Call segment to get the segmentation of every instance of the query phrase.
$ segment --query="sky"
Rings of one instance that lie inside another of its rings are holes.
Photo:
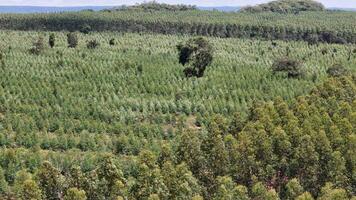
[[[143,2],[143,0],[0,0],[0,5],[10,5],[15,6],[13,5],[24,6],[89,6],[87,5],[96,6],[111,6],[126,5],[130,5]],[[253,5],[270,1],[271,0],[158,0],[156,1],[161,3],[178,4],[186,4],[202,6],[240,6]],[[353,8],[356,8],[356,0],[317,0],[322,3],[327,7]]]

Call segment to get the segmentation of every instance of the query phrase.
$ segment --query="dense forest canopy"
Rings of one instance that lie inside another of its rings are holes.
[[[209,11],[199,11],[193,10],[176,12],[164,11],[151,12],[126,10],[118,12],[88,12],[66,13],[44,14],[0,14],[0,29],[7,30],[23,30],[52,31],[80,31],[85,27],[89,27],[91,31],[101,32],[106,31],[152,33],[182,35],[192,35],[209,36],[225,38],[252,38],[270,40],[299,40],[332,43],[356,43],[356,26],[353,25],[356,20],[356,12],[303,12],[297,15],[293,14],[282,15],[270,12],[264,12],[256,14],[252,14],[244,12],[240,13],[228,13]]]
[[[258,5],[254,6],[250,6],[246,7],[241,10],[243,12],[249,12],[253,13],[264,12],[288,13],[298,13],[304,11],[321,11],[325,10],[325,7],[320,3],[316,1],[312,0],[275,0],[277,1],[272,1],[268,3]]]
[[[243,12],[233,12],[229,13],[212,11],[203,11],[197,10],[195,6],[161,4],[154,1],[131,6],[116,8],[109,10],[97,12],[84,11],[80,12],[56,13],[48,14],[44,13],[40,14],[0,14],[0,29],[21,30],[54,31],[84,31],[87,33],[91,31],[110,31],[166,34],[211,36],[225,38],[253,38],[269,40],[303,40],[312,44],[320,42],[345,44],[346,43],[356,43],[356,26],[353,25],[356,20],[356,12],[324,11],[324,7],[319,3],[309,0],[280,0],[244,9]],[[286,15],[280,15],[281,11]],[[270,12],[259,12],[261,11],[272,11]]]
[[[139,4],[131,6],[124,6],[118,7],[108,10],[104,10],[104,12],[119,11],[129,10],[130,11],[180,11],[197,10],[197,7],[192,5],[183,5],[185,4],[178,5],[174,5],[162,3],[159,3],[155,1],[148,1],[150,2],[146,2]]]

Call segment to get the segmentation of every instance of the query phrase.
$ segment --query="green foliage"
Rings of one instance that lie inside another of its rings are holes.
[[[100,46],[100,43],[96,40],[91,40],[87,42],[87,48],[90,49],[95,49]]]
[[[87,199],[85,193],[85,191],[81,190],[76,189],[78,188],[69,188],[67,191],[65,197],[64,195],[64,200],[85,200]]]
[[[329,76],[336,77],[344,76],[348,74],[349,72],[345,67],[340,64],[336,64],[331,67],[327,69],[327,73]]]
[[[198,195],[194,196],[191,200],[204,200],[202,196]]]
[[[218,187],[217,190],[214,195],[213,200],[236,200],[234,199],[243,200],[249,200],[247,188],[243,186],[235,184],[230,177],[218,177],[217,180]]]
[[[213,60],[213,48],[209,42],[205,39],[201,37],[197,38],[196,38],[188,40],[185,44],[178,44],[177,48],[179,52],[179,63],[183,65],[183,66],[188,65],[188,66],[184,71],[185,75],[188,77],[196,76],[197,77],[203,77],[206,69],[212,62]]]
[[[318,39],[318,42],[337,43],[356,43],[356,30],[354,24],[356,16],[355,12],[326,12],[322,11],[318,12],[302,12],[297,15],[293,13],[282,15],[278,13],[268,12],[256,13],[252,14],[244,12],[228,13],[222,12],[191,10],[175,12],[167,11],[154,11],[150,10],[147,12],[141,9],[132,10],[128,9],[117,12],[78,12],[47,14],[30,14],[26,15],[8,14],[0,14],[0,29],[48,31],[81,31],[83,28],[83,24],[89,24],[92,31],[98,31],[105,32],[109,31],[118,32],[143,32],[163,34],[192,35],[210,36],[226,38],[262,38],[268,40],[303,40]],[[310,5],[304,1],[284,0],[296,5],[296,9],[305,9],[297,7]],[[286,10],[281,6],[277,6],[277,11],[281,8],[281,13]]]
[[[279,200],[278,194],[272,189],[273,190],[269,190],[262,184],[264,183],[258,182],[252,188],[252,193],[253,199],[260,200]]]
[[[303,73],[302,63],[296,60],[289,58],[283,58],[275,60],[272,66],[272,71],[275,73],[279,72],[283,72],[287,74],[289,78],[290,77],[293,78],[302,76],[304,72]]]
[[[318,200],[327,200],[331,199],[340,200],[347,200],[349,199],[347,194],[345,190],[344,189],[334,188],[334,187],[331,183],[327,183],[321,190],[321,194],[319,198],[318,196]]]
[[[51,33],[49,37],[49,45],[52,49],[55,45],[56,41],[56,37],[54,33]]]
[[[5,178],[3,169],[0,168],[0,194],[6,193],[8,189],[8,184]]]
[[[316,45],[320,40],[319,41],[319,36],[316,34],[306,34],[306,36],[304,38],[306,42],[310,45]]]
[[[76,33],[72,32],[71,32],[67,34],[67,39],[68,47],[71,48],[76,48],[78,44],[78,37]]]
[[[92,30],[91,26],[87,24],[85,24],[81,26],[80,31],[81,33],[85,34],[89,34]]]
[[[42,190],[44,195],[46,199],[51,200],[59,200],[61,195],[62,195],[63,185],[63,180],[62,176],[59,171],[59,170],[52,166],[53,165],[49,162],[44,162],[39,169],[37,176],[38,177],[40,189]]]
[[[346,162],[345,160],[339,151],[336,151],[331,154],[331,158],[328,164],[329,164],[329,175],[330,179],[335,185],[336,186],[342,188],[346,188],[349,184],[349,180],[347,176],[346,177],[347,171],[346,166]]]
[[[111,40],[110,38],[109,45],[113,46],[116,45],[116,41],[115,38],[112,38]]]
[[[137,5],[129,6],[124,6],[112,9],[113,10],[104,10],[107,11],[121,11],[125,10],[134,11],[146,11],[144,12],[151,11],[149,12],[156,11],[182,11],[193,10],[197,10],[196,6],[184,5],[185,4],[179,5],[172,5],[163,3],[159,3],[155,1],[149,1]]]
[[[162,174],[164,181],[164,183],[167,187],[169,191],[169,195],[168,199],[177,199],[175,200],[182,199],[191,200],[194,196],[201,193],[201,189],[198,181],[192,174],[184,163],[180,164],[176,166],[172,163],[170,161],[166,161],[162,167]]]
[[[321,11],[325,10],[325,7],[320,3],[316,1],[310,0],[297,0],[299,1],[291,0],[279,0],[275,1],[272,1],[268,3],[255,6],[251,7],[246,7],[242,9],[242,12],[250,12],[254,13],[263,12],[268,12],[287,13],[298,13],[302,11]]]
[[[45,47],[44,41],[43,37],[39,37],[34,43],[33,41],[33,45],[30,50],[30,53],[37,55],[41,54],[44,51]]]
[[[39,187],[35,181],[28,179],[23,182],[21,186],[21,190],[19,191],[19,195],[20,199],[27,200],[27,199],[34,200],[42,200],[42,193]]]
[[[308,192],[306,192],[298,196],[295,200],[314,200],[313,196]]]
[[[139,157],[139,161],[138,172],[136,179],[135,184],[131,189],[130,194],[134,196],[139,199],[153,198],[154,199],[167,199],[169,195],[169,191],[166,184],[164,182],[163,176],[160,168],[156,164],[156,159],[152,152],[145,150],[140,153]]]
[[[290,199],[297,198],[311,199],[311,195],[317,198],[350,197],[354,194],[355,138],[356,79],[353,75],[327,78],[326,70],[335,59],[351,72],[354,68],[355,56],[349,57],[350,48],[346,45],[322,44],[311,46],[304,42],[277,42],[237,39],[205,38],[214,48],[214,66],[208,68],[209,73],[202,79],[182,79],[174,45],[190,39],[185,36],[138,34],[121,35],[117,45],[113,46],[103,42],[99,51],[92,51],[81,45],[75,50],[66,48],[66,35],[60,32],[56,33],[56,49],[49,49],[39,57],[28,55],[25,47],[30,44],[29,38],[44,34],[35,32],[3,31],[0,35],[8,43],[2,49],[5,67],[0,67],[0,75],[5,78],[0,80],[0,165],[3,170],[0,177],[1,199],[19,199],[23,194],[25,182],[30,182],[26,194],[36,199],[63,199],[71,187],[83,192],[88,200],[107,199],[222,199]],[[297,60],[303,60],[305,68],[317,74],[319,78],[314,82],[308,79],[288,79],[278,76],[271,76],[268,68],[275,58],[286,54],[287,46],[290,55]],[[103,41],[118,37],[117,33],[107,33],[80,35],[84,42],[91,39]],[[329,181],[334,185],[328,189],[320,189]],[[322,49],[326,49],[328,53],[323,55]],[[141,65],[145,72],[139,71]]]
[[[293,200],[302,195],[303,195],[304,190],[302,186],[300,184],[298,180],[294,178],[295,179],[291,179],[286,185],[286,193],[285,195],[287,200]]]
[[[120,190],[121,189],[122,189],[121,185],[126,183],[126,181],[121,170],[118,169],[110,155],[108,155],[104,157],[99,161],[99,167],[97,172],[98,174],[98,178],[100,182],[100,189],[105,197],[106,198],[113,198],[118,196],[122,196],[126,195],[124,191]]]
[[[26,180],[30,180],[32,179],[32,175],[25,170],[21,170],[17,172],[16,175],[13,187],[13,191],[14,189],[15,193],[19,193],[22,189],[23,185]]]

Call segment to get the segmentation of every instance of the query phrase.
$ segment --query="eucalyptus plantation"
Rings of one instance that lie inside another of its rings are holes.
[[[356,87],[355,12],[328,11],[319,3],[309,0],[279,0],[271,3],[247,8],[242,12],[201,11],[195,6],[160,4],[153,2],[98,11],[25,14],[0,14],[0,199],[43,200],[268,200],[342,200],[355,199]]]

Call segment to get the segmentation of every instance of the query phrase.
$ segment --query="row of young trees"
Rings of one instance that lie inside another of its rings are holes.
[[[279,41],[273,42],[208,38],[209,43],[214,46],[214,61],[205,71],[203,79],[185,79],[182,66],[178,64],[176,45],[182,41],[186,42],[190,39],[171,36],[141,35],[131,34],[119,35],[111,34],[79,35],[79,46],[75,48],[67,48],[67,33],[56,33],[56,46],[52,49],[48,49],[37,57],[26,52],[32,38],[37,39],[38,35],[32,32],[5,32],[2,37],[6,41],[10,41],[12,47],[3,48],[0,72],[2,76],[0,91],[1,111],[7,114],[1,125],[7,131],[19,133],[40,132],[73,133],[80,134],[83,130],[98,134],[104,132],[111,134],[132,131],[133,124],[142,122],[144,128],[161,136],[165,133],[161,126],[167,124],[175,126],[177,113],[187,116],[195,114],[198,118],[215,113],[230,115],[238,110],[244,113],[255,99],[268,100],[278,95],[288,100],[297,95],[305,94],[313,84],[323,79],[325,72],[332,62],[338,61],[348,68],[354,62],[356,55],[348,46],[322,44],[313,46],[298,42],[287,43]],[[289,57],[301,64],[295,66],[291,65],[291,73],[299,72],[300,68],[308,73],[306,78],[287,79],[284,75],[274,75],[269,68],[275,60],[289,53]],[[84,41],[96,40],[101,42],[100,52],[86,49]],[[49,145],[41,140],[41,145],[56,149],[65,149],[55,142]],[[76,142],[68,148],[92,149],[77,144],[83,142]],[[116,46],[108,46],[110,38],[119,38]],[[23,137],[18,137],[16,141],[18,145],[25,144]],[[37,134],[28,134],[32,138],[37,138]],[[315,80],[312,73],[316,73]],[[9,141],[15,141],[11,137]]]
[[[179,63],[184,66],[188,66],[184,71],[186,77],[190,77],[194,76],[198,77],[203,77],[206,69],[212,63],[213,59],[213,47],[208,40],[202,37],[197,37],[189,40],[184,43],[185,44],[181,43],[177,45]],[[305,72],[300,61],[288,58],[291,50],[287,48],[285,57],[280,58],[274,61],[272,68],[273,73],[280,72],[287,72],[288,77],[301,77],[305,75]],[[33,47],[30,49],[30,53],[39,55],[45,49],[45,45],[42,37],[41,37],[33,43]],[[343,66],[339,65],[335,65],[328,69],[327,73],[337,76],[343,75],[347,74],[347,70]],[[67,42],[69,48],[76,48],[78,44],[78,38],[77,33],[71,32],[67,34]],[[101,45],[96,39],[88,41],[86,45],[88,49],[94,49]],[[56,38],[54,33],[50,33],[48,43],[52,49],[55,45]],[[111,46],[115,45],[115,38],[113,38],[108,42]],[[350,50],[348,60],[351,60],[351,54],[356,52]],[[278,44],[276,42],[272,42],[273,47]],[[328,53],[323,50],[323,54]]]
[[[26,50],[33,32],[4,32],[1,38],[9,43],[8,47],[2,49],[0,91],[0,165],[3,171],[0,181],[2,194],[4,199],[188,199],[327,199],[349,199],[354,195],[355,103],[355,76],[344,77],[341,68],[330,69],[328,74],[341,77],[330,79],[307,96],[302,96],[290,104],[280,98],[268,103],[255,103],[245,120],[244,113],[232,115],[236,110],[248,109],[247,101],[271,99],[279,94],[290,102],[296,94],[306,92],[314,82],[307,79],[290,79],[272,74],[268,66],[272,66],[275,71],[284,71],[294,77],[301,64],[292,60],[274,60],[284,55],[305,61],[305,65],[321,75],[334,60],[339,60],[346,64],[353,65],[356,55],[351,46],[341,45],[309,45],[299,42],[290,43],[210,38],[208,42],[199,38],[179,45],[181,62],[188,64],[189,68],[197,74],[211,62],[210,55],[213,43],[215,52],[213,65],[207,69],[204,78],[183,79],[177,59],[177,50],[175,46],[183,39],[173,36],[141,35],[129,34],[121,37],[117,45],[108,47],[114,42],[112,33],[89,35],[76,34],[79,42],[94,38],[106,41],[100,51],[93,51],[80,47],[67,49],[71,34],[59,33],[48,38],[55,47],[38,56],[30,55]],[[176,123],[178,116],[198,114],[205,113],[195,122]],[[225,115],[210,118],[218,112]],[[103,156],[103,152],[110,152],[110,157]]]
[[[1,149],[1,158],[0,189],[3,199],[50,199],[54,200],[95,199],[192,199],[196,200],[207,199],[219,200],[224,199],[266,199],[327,200],[331,199],[346,200],[355,198],[355,150],[356,76],[342,76],[335,78],[330,78],[323,84],[314,89],[309,95],[298,97],[290,106],[280,98],[264,103],[256,103],[246,120],[242,119],[240,114],[224,117],[219,115],[211,117],[202,130],[182,129],[178,137],[172,140],[162,140],[158,151],[144,149],[136,156],[109,155],[95,157],[97,161],[90,169],[73,165],[65,168],[46,162],[34,162],[18,162],[21,155],[10,149]]]
[[[39,37],[34,43],[33,41],[33,46],[29,49],[30,53],[37,55],[42,54],[45,49],[46,45],[43,37]],[[71,32],[67,34],[67,38],[68,48],[76,48],[78,45],[78,38],[77,33],[73,32]],[[100,43],[96,40],[90,40],[89,42],[88,40],[86,45],[88,49],[94,49],[100,46]],[[52,48],[54,48],[56,44],[56,37],[54,33],[51,33],[49,36],[48,41],[48,45]],[[109,43],[111,45],[115,45],[115,39],[111,39]]]

